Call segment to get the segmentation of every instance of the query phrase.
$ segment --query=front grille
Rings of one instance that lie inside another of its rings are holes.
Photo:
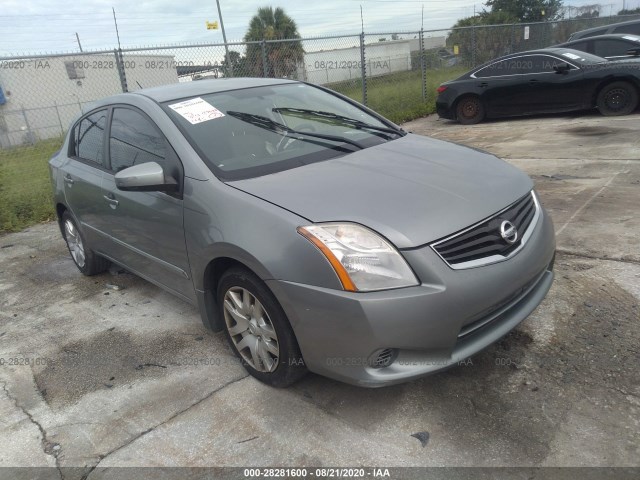
[[[540,208],[533,190],[505,209],[475,225],[433,244],[432,248],[454,269],[469,268],[503,260],[515,254],[526,242],[535,224]],[[505,221],[511,222],[518,232],[516,240],[511,244],[501,235],[501,227]]]

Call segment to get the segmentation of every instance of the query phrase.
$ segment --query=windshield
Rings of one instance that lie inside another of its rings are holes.
[[[163,107],[215,174],[225,180],[250,178],[333,158],[389,141],[404,135],[402,131],[346,101],[321,89],[302,83],[284,84],[221,92],[166,102]]]

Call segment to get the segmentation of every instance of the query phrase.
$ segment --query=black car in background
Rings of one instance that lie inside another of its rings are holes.
[[[630,56],[640,56],[640,36],[629,34],[610,34],[593,37],[590,37],[555,45],[554,48],[568,48],[578,50],[596,55],[610,60],[612,59],[627,58]]]
[[[454,80],[443,83],[438,89],[436,104],[438,115],[443,118],[457,120],[463,124],[475,124],[486,118],[491,118],[584,110],[596,108],[604,115],[610,116],[631,114],[637,107],[640,89],[640,57],[621,60],[609,60],[577,50],[561,48],[548,48],[508,55],[488,62]]]
[[[610,34],[627,34],[640,35],[640,20],[637,19],[629,21],[606,25],[600,27],[596,27],[576,32],[570,35],[568,41],[573,41],[578,39],[603,35]]]

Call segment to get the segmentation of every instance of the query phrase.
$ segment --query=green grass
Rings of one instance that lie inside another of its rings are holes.
[[[59,149],[62,143],[62,138],[57,138],[39,142],[32,146],[28,146],[0,149],[0,233],[16,231],[39,222],[49,220],[55,216],[52,201],[52,192],[48,166],[48,161],[52,154]]]
[[[458,77],[467,70],[463,67],[452,67],[443,69],[427,71],[427,97],[425,102],[422,97],[422,82],[420,70],[395,73],[379,77],[367,78],[367,106],[396,123],[401,123],[430,114],[435,112],[436,89],[441,83]],[[326,86],[362,103],[362,87],[359,79],[336,83]]]
[[[36,223],[54,218],[51,185],[49,177],[48,161],[52,154],[59,149],[62,142],[61,137],[39,142],[32,146],[18,147],[7,149],[0,149],[0,233],[17,231]],[[422,97],[421,71],[407,71],[367,79],[368,106],[396,123],[400,123],[424,116],[435,112],[435,103],[436,89],[441,83],[459,76],[466,70],[462,67],[427,70],[427,98],[425,102]],[[336,83],[327,86],[362,103],[362,87],[359,79]]]

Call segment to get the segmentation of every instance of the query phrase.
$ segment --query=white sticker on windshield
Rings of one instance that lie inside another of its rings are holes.
[[[196,124],[226,116],[223,113],[201,98],[197,97],[189,100],[170,105],[168,106],[178,113],[192,124]]]
[[[640,42],[640,37],[632,36],[627,35],[629,36],[623,36],[622,38],[633,41],[638,42]]]
[[[564,56],[571,59],[576,60],[581,58],[580,56],[572,53],[567,52],[562,54]]]

